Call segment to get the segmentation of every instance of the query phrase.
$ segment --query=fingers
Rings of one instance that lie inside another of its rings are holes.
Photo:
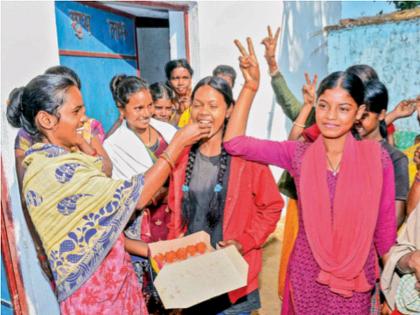
[[[252,40],[249,36],[247,39],[247,41],[249,53],[251,56],[255,56],[255,52]]]
[[[235,44],[238,48],[242,56],[248,56],[248,55],[245,49],[239,40],[235,39],[234,42]]]
[[[267,26],[267,29],[269,37],[272,38],[273,37],[271,27],[269,26]]]
[[[281,28],[279,26],[277,29],[274,37],[274,38],[276,44],[279,38]]]
[[[311,81],[308,73],[306,71],[304,74],[307,86],[308,85],[312,84],[311,83]]]
[[[316,75],[315,73],[313,81],[313,85],[316,86],[318,79],[317,73]]]

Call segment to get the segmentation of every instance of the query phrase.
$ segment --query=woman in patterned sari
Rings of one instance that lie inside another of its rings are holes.
[[[86,119],[82,96],[74,81],[62,75],[41,75],[30,81],[26,86],[13,90],[9,98],[8,120],[14,127],[23,127],[26,131],[40,140],[27,151],[24,161],[26,169],[23,181],[23,193],[31,218],[40,237],[53,273],[57,296],[62,314],[147,314],[141,291],[131,264],[127,251],[147,254],[148,249],[144,243],[125,239],[122,232],[133,212],[145,206],[166,180],[174,163],[186,145],[190,145],[208,134],[209,128],[203,124],[196,124],[177,133],[162,156],[146,174],[138,174],[129,179],[114,180],[106,176],[102,170],[102,158],[95,156],[87,155],[80,146],[83,140],[81,135],[77,131]],[[79,147],[75,152],[72,147]]]

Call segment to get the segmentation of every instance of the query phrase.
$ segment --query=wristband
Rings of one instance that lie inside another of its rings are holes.
[[[158,157],[161,158],[168,163],[169,166],[171,170],[172,171],[174,167],[174,165],[170,158],[168,153],[165,151]]]
[[[295,122],[292,122],[294,123],[292,124],[296,126],[304,129],[306,127],[304,126],[306,125]]]

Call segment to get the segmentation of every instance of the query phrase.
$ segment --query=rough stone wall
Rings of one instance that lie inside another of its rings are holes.
[[[420,18],[410,20],[358,26],[328,31],[328,68],[329,72],[346,69],[349,65],[358,64],[367,64],[372,66],[378,73],[380,80],[387,86],[390,100],[388,106],[388,110],[392,110],[400,100],[420,95]],[[408,119],[397,120],[395,124],[397,131],[395,136],[398,148],[403,149],[413,144],[414,136],[420,133],[419,125],[415,114]]]

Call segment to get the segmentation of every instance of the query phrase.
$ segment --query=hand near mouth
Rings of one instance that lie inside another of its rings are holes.
[[[193,144],[204,138],[208,137],[210,134],[211,129],[211,125],[209,122],[205,122],[201,121],[202,122],[197,122],[189,124],[178,131],[176,135],[184,145],[184,146],[188,146]]]

